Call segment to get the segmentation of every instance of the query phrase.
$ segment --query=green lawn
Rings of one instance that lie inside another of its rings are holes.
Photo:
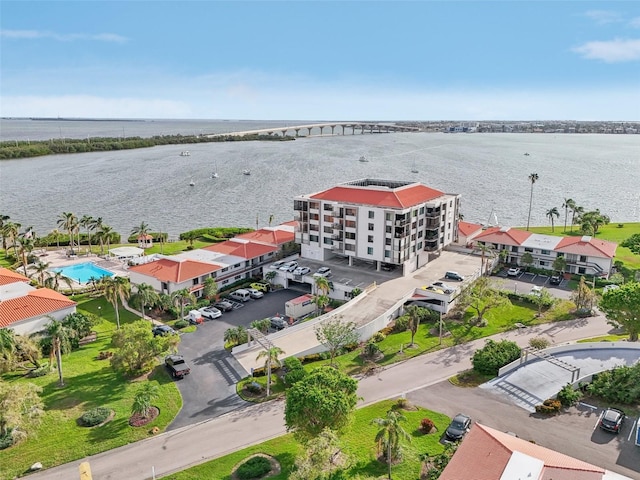
[[[345,480],[353,478],[358,475],[379,477],[387,472],[387,466],[377,460],[377,449],[374,439],[379,427],[370,424],[373,418],[383,418],[395,402],[388,400],[357,410],[352,428],[341,439],[342,450],[351,461],[349,465],[331,478],[338,480]],[[436,454],[441,453],[445,447],[438,441],[449,423],[449,418],[442,414],[420,408],[414,411],[401,411],[408,420],[401,425],[411,435],[412,443],[403,445],[403,461],[392,467],[393,478],[399,480],[413,480],[419,477],[421,465],[418,456],[423,453]],[[270,478],[274,480],[285,480],[291,473],[296,456],[301,452],[301,448],[294,438],[289,434],[202,464],[164,478],[175,480],[194,480],[207,479],[230,480],[230,472],[234,466],[255,453],[263,453],[273,456],[280,462],[282,469],[280,474]],[[437,432],[426,435],[419,430],[420,422],[425,417],[429,418],[436,424]]]
[[[640,222],[619,224],[613,221],[611,223],[600,228],[596,238],[619,243],[633,235],[640,233]],[[628,267],[634,269],[640,269],[640,256],[633,253],[627,248],[619,246],[617,247],[615,259],[621,261]],[[561,236],[581,236],[577,226],[573,225],[573,232],[569,231],[569,227],[567,227],[567,233],[563,232],[564,228],[564,223],[555,227],[555,231],[551,232],[551,227],[531,227],[530,231],[534,233]],[[617,225],[624,225],[621,228]]]
[[[111,335],[115,329],[115,314],[112,306],[103,299],[89,299],[77,296],[76,300],[80,302],[78,309],[102,315],[102,322],[94,329],[98,334],[98,339],[63,357],[64,388],[59,388],[57,370],[41,378],[26,379],[15,374],[2,375],[7,382],[31,382],[44,388],[41,394],[45,404],[45,414],[41,425],[27,441],[0,452],[0,478],[8,479],[25,472],[30,465],[39,461],[47,468],[107,450],[148,437],[150,429],[156,426],[162,430],[172,421],[182,405],[182,400],[175,384],[163,368],[158,367],[149,378],[160,387],[160,398],[153,403],[161,410],[159,417],[146,426],[135,428],[127,425],[134,394],[141,383],[126,379],[112,370],[108,360],[97,360],[98,352],[110,349]],[[76,422],[83,412],[98,406],[105,406],[115,411],[115,419],[101,427],[87,428],[78,426]],[[137,318],[126,310],[121,310],[121,323],[131,322]]]
[[[444,323],[442,344],[440,344],[438,326],[437,322],[433,323],[421,324],[414,338],[414,346],[409,346],[411,342],[411,331],[390,334],[378,344],[385,356],[376,364],[384,366],[429,352],[485,337],[513,329],[515,323],[521,323],[527,326],[573,318],[570,312],[574,307],[572,303],[567,301],[560,301],[547,311],[543,310],[543,315],[537,318],[537,307],[527,302],[514,302],[510,305],[499,307],[488,311],[485,316],[488,320],[488,325],[484,327],[471,326],[467,322],[453,321],[449,320]],[[337,357],[334,361],[342,371],[350,375],[357,374],[365,368],[365,362],[360,354],[360,349],[355,350]],[[329,359],[305,364],[305,369],[310,370],[320,365],[329,365]],[[469,318],[473,315],[469,310],[464,317]]]
[[[579,340],[577,343],[603,342],[613,342],[627,340],[630,336],[627,334],[611,334],[613,335],[608,335],[590,338],[588,339]]]

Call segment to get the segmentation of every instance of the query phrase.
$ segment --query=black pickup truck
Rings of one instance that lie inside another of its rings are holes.
[[[165,365],[171,374],[175,378],[182,378],[190,373],[190,367],[186,363],[182,355],[169,355],[165,357]]]

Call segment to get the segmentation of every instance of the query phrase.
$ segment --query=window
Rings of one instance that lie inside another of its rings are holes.
[[[355,245],[351,244],[345,244],[345,251],[355,251]]]
[[[313,242],[318,242],[319,238],[317,235],[310,235],[309,238],[310,241]]]
[[[369,211],[368,213],[368,217],[369,219],[373,219],[374,217],[374,213],[376,212],[372,211]]]
[[[392,233],[392,227],[390,226],[386,226],[385,228],[385,232],[389,234],[390,233]]]
[[[516,246],[512,246],[511,249],[511,251],[517,253],[518,251],[518,247]]]
[[[547,262],[543,261],[540,261],[539,264],[539,266],[543,267],[547,265]]]
[[[392,242],[393,241],[389,238],[386,238],[385,241],[385,245],[390,246],[391,246]]]
[[[549,255],[550,253],[550,251],[548,250],[541,250],[541,254],[544,255]]]
[[[419,226],[423,226],[424,222],[424,219],[422,218],[421,217],[418,223]]]
[[[240,265],[242,264],[238,263],[234,265],[233,268],[239,268],[242,266]]]
[[[368,247],[367,250],[367,254],[369,255],[373,255],[373,247]]]
[[[533,253],[533,249],[528,247],[525,247],[524,251],[526,252]]]
[[[423,243],[421,242],[419,242],[417,246],[418,250],[421,250],[423,247]]]
[[[425,212],[425,207],[423,207],[425,206],[421,207],[419,211],[420,215],[423,215]]]
[[[579,267],[578,270],[578,274],[585,274],[586,272],[586,268],[584,267]]]
[[[368,238],[368,243],[373,243],[374,239],[373,235],[369,235]]]
[[[326,238],[323,238],[323,243],[327,245],[332,245],[333,243],[332,239],[328,237],[324,237]]]
[[[385,216],[385,220],[388,221],[392,221],[392,214],[390,213],[386,213]]]
[[[385,250],[384,253],[385,258],[390,258],[391,256],[391,251],[389,250]]]
[[[587,256],[581,255],[579,261],[585,263],[583,262],[587,262]],[[581,273],[585,273],[583,272],[578,272]]]
[[[374,225],[373,223],[369,223],[368,225],[368,229],[369,231],[373,231],[374,229]]]

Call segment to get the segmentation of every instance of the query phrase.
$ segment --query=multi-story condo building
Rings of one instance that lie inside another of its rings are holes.
[[[298,223],[296,230],[296,242],[301,245],[301,257],[322,261],[336,255],[348,257],[350,266],[355,259],[373,262],[378,270],[385,264],[389,264],[402,267],[405,274],[424,266],[431,257],[455,240],[458,230],[457,226],[460,195],[443,193],[418,182],[371,179],[362,179],[341,184],[320,192],[296,197],[294,201],[295,219]]]

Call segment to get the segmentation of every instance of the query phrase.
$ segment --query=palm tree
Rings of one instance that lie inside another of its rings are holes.
[[[195,296],[187,289],[176,290],[178,291],[173,292],[172,297],[174,304],[177,304],[180,308],[180,319],[184,319],[184,306],[187,304],[195,304],[196,302]]]
[[[565,211],[564,228],[563,232],[566,232],[567,223],[568,215],[568,211],[573,209],[575,206],[575,202],[573,199],[569,198],[565,198],[563,202],[562,207]]]
[[[78,222],[77,218],[74,213],[68,212],[63,212],[59,217],[57,223],[58,226],[66,230],[69,236],[69,245],[71,253],[73,253],[74,241],[74,235],[78,227]]]
[[[139,298],[142,309],[142,316],[145,320],[145,306],[155,304],[159,300],[159,296],[152,286],[149,284],[143,283],[136,286],[137,294]]]
[[[572,210],[571,225],[570,230],[572,233],[573,227],[573,225],[577,223],[579,219],[584,212],[584,207],[580,206],[579,206],[574,203]]]
[[[60,231],[57,229],[53,229],[50,233],[51,236],[55,239],[57,248],[58,250],[60,247],[59,241],[60,235]]]
[[[546,215],[550,220],[552,225],[552,232],[554,232],[554,216],[559,219],[559,213],[557,207],[550,208],[552,209],[547,210]]]
[[[256,360],[258,360],[263,357],[266,357],[265,364],[265,368],[267,371],[267,388],[266,392],[267,398],[270,394],[271,374],[273,365],[278,368],[282,365],[278,357],[285,353],[282,349],[276,346],[272,346],[265,350],[262,351],[257,355]]]
[[[131,410],[133,415],[137,414],[145,418],[148,416],[152,406],[152,402],[159,397],[159,390],[158,386],[149,382],[147,382],[140,387],[135,395]]]
[[[107,225],[102,224],[100,231],[98,232],[101,236],[101,253],[103,253],[103,251],[102,246],[103,248],[104,243],[106,243],[107,251],[109,251],[110,247],[110,243],[111,237],[114,232],[113,228]]]
[[[378,446],[378,452],[386,451],[386,459],[388,466],[388,478],[392,480],[391,471],[391,466],[394,460],[399,458],[400,450],[400,444],[401,440],[411,441],[411,437],[402,427],[399,423],[407,420],[406,417],[399,412],[394,410],[389,410],[385,418],[375,418],[370,423],[381,427],[376,435],[375,439]]]
[[[14,248],[14,255],[17,260],[18,255],[16,241],[18,237],[21,226],[21,224],[13,222],[5,222],[2,228],[3,236],[3,240],[5,243],[7,239],[12,247]]]
[[[147,224],[143,221],[139,226],[135,227],[131,230],[131,235],[135,235],[138,239],[140,236],[145,237],[149,232],[149,225]]]
[[[59,321],[49,317],[53,321],[45,326],[45,332],[52,340],[50,363],[52,364],[53,357],[55,356],[56,360],[59,378],[59,386],[64,386],[62,366],[62,353],[67,353],[71,348],[71,339],[75,333]]]
[[[0,214],[0,234],[2,238],[2,249],[6,252],[7,247],[6,240],[5,232],[4,228],[10,219],[10,216],[6,215]]]
[[[20,247],[18,251],[21,258],[25,276],[28,276],[27,268],[28,262],[28,258],[29,254],[33,251],[34,247],[34,239],[28,236],[25,232],[17,237],[15,241],[17,246]]]
[[[100,244],[100,253],[103,254],[104,237],[101,232],[102,232],[103,225],[104,226],[102,217],[98,217],[93,220],[92,225],[92,230],[96,231],[96,237],[98,237],[98,240]]]
[[[49,271],[49,276],[45,279],[44,284],[47,288],[51,288],[56,291],[58,291],[60,286],[60,281],[64,278],[61,271],[54,271]]]
[[[50,263],[42,262],[43,261],[38,261],[33,268],[35,271],[35,273],[38,277],[38,282],[40,286],[44,286],[46,278],[46,274],[47,274]]]
[[[87,232],[89,253],[90,251],[91,253],[91,232],[93,229],[94,221],[93,217],[86,215],[85,215],[80,219],[79,224],[80,225],[85,228]]]
[[[129,298],[131,289],[131,287],[128,279],[124,277],[117,276],[113,277],[103,277],[104,290],[106,299],[113,305],[116,315],[117,329],[120,329],[120,325],[118,304],[120,299],[124,303],[125,299]]]
[[[409,305],[405,310],[409,318],[409,322],[408,327],[411,332],[411,341],[410,346],[414,346],[414,338],[419,326],[421,320],[425,315],[424,308],[414,305]]]
[[[486,256],[494,256],[494,252],[493,249],[484,243],[477,242],[475,248],[481,252],[481,275],[489,274],[488,270],[489,260]],[[486,260],[486,266],[485,268],[485,258]]]
[[[532,205],[533,191],[533,186],[535,183],[539,178],[538,174],[536,173],[531,173],[528,177],[529,181],[531,182],[530,201],[530,202],[527,225],[527,231],[529,230]]]

